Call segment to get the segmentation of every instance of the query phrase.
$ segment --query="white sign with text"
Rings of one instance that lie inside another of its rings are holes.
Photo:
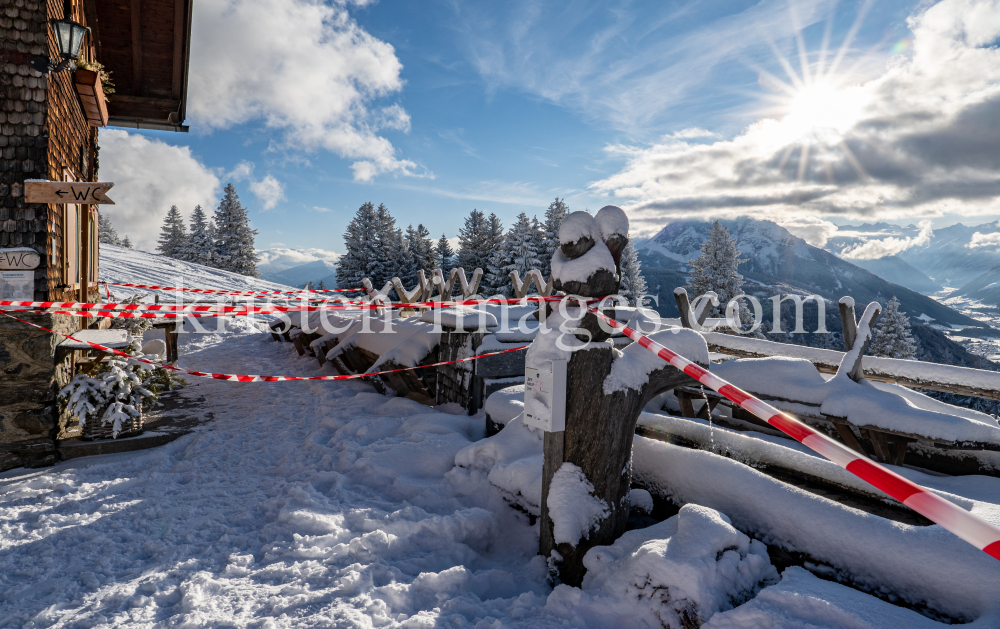
[[[528,426],[548,432],[559,432],[565,430],[567,360],[555,360],[542,367],[526,367],[525,372],[524,412],[523,423]]]
[[[33,300],[34,294],[34,271],[29,270],[23,271],[0,270],[0,299],[5,300]]]

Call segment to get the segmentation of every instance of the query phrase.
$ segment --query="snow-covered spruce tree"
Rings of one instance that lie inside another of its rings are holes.
[[[507,262],[504,269],[507,285],[511,283],[509,276],[512,271],[517,271],[522,281],[526,278],[527,272],[533,269],[539,269],[542,265],[537,247],[539,242],[536,226],[537,222],[529,220],[526,214],[522,212],[518,217],[517,221],[511,228],[507,235],[505,250]]]
[[[546,210],[544,224],[544,249],[539,252],[543,263],[543,268],[540,269],[547,280],[551,274],[551,258],[555,251],[559,246],[558,234],[560,225],[565,217],[570,211],[570,208],[565,204],[563,199],[556,197]]]
[[[430,237],[430,233],[425,226],[419,224],[415,229],[412,225],[407,227],[404,237],[414,264],[416,270],[424,270],[428,275],[431,269],[436,266],[436,258],[433,241]],[[413,284],[416,280],[416,272],[411,280]]]
[[[196,205],[190,218],[187,242],[183,260],[207,266],[212,266],[214,245],[209,230],[211,223],[203,209],[200,205]],[[214,233],[214,227],[210,230]]]
[[[531,222],[533,243],[533,247],[539,260],[539,264],[536,268],[543,272],[545,264],[543,259],[545,255],[546,247],[546,240],[544,226],[535,215]]]
[[[506,238],[502,223],[495,213],[491,213],[487,220],[487,227],[485,248],[488,253],[483,268],[484,273],[481,282],[480,293],[484,295],[509,294],[503,290],[507,286],[508,292],[511,287],[509,278],[504,275],[503,269],[507,263],[505,251],[505,242]]]
[[[235,187],[229,182],[224,191],[224,195],[215,214],[215,222],[217,233],[217,238],[215,250],[219,258],[218,268],[252,277],[260,277],[256,266],[259,259],[254,246],[254,238],[258,232],[252,229],[247,211],[240,203]]]
[[[475,208],[466,219],[464,225],[459,231],[459,238],[460,246],[457,253],[456,266],[463,268],[470,275],[476,268],[486,269],[491,252],[488,248],[489,224],[485,214]]]
[[[141,420],[144,405],[155,400],[155,394],[144,385],[144,378],[149,376],[140,365],[130,365],[125,359],[113,358],[106,363],[105,371],[92,376],[78,373],[69,384],[59,391],[60,397],[66,399],[70,412],[79,419],[81,426],[86,427],[89,422],[98,422],[102,425],[111,425],[113,437],[117,437],[120,432],[131,430],[134,420]]]
[[[911,333],[911,328],[905,313],[899,311],[900,303],[894,295],[886,306],[873,332],[872,339],[868,348],[868,353],[873,356],[907,359],[915,358],[917,353],[917,344]]]
[[[623,250],[621,261],[621,275],[619,289],[619,294],[629,299],[630,305],[638,306],[637,300],[646,294],[647,288],[646,281],[641,271],[641,264],[638,258],[637,252],[631,239]]]
[[[316,287],[316,290],[322,291],[327,290],[327,287],[324,280],[322,278],[318,283]]]
[[[728,229],[717,220],[708,231],[708,236],[701,246],[701,253],[699,257],[690,261],[692,269],[687,288],[693,300],[710,291],[714,291],[718,296],[720,304],[709,312],[711,317],[725,316],[725,310],[730,300],[742,293],[743,277],[737,270],[739,264],[746,260],[739,255],[737,243],[729,234]],[[745,304],[741,303],[740,314],[742,323],[748,323],[749,312]]]
[[[164,256],[181,259],[187,248],[187,234],[183,218],[176,205],[172,205],[168,211],[163,223],[158,241],[157,250]]]
[[[454,257],[455,253],[444,233],[435,245],[435,251],[437,264],[442,270],[443,273],[446,277],[453,265]]]
[[[134,248],[130,240],[128,235],[126,235],[122,241],[121,244],[124,248],[130,249]]]
[[[375,262],[377,251],[377,232],[378,224],[375,207],[372,202],[366,202],[360,206],[355,216],[350,222],[344,235],[346,253],[337,260],[336,271],[338,287],[343,288],[361,288],[363,278],[371,278],[375,269]]]
[[[113,225],[109,215],[102,213],[99,216],[99,243],[121,246],[122,242],[117,233]]]

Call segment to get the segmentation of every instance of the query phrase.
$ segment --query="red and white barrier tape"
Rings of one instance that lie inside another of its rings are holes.
[[[12,300],[0,300],[0,307],[15,307],[19,308],[77,310],[199,313],[204,312],[260,314],[347,310],[421,308],[441,309],[456,306],[501,305],[515,305],[524,302],[543,302],[558,301],[564,298],[559,296],[533,296],[519,299],[513,298],[497,298],[482,300],[463,300],[416,302],[412,303],[390,302],[384,304],[352,301],[318,305],[306,304],[295,306],[266,305],[258,307],[252,306],[158,304],[136,304],[84,302],[43,302]]]
[[[866,458],[822,433],[734,386],[633,329],[593,309],[596,316],[672,365],[823,456],[993,557],[1000,560],[1000,529],[921,486]]]
[[[47,310],[30,309],[26,310],[18,310],[12,311],[27,314],[54,314],[88,318],[158,319],[171,319],[182,320],[190,317],[199,318],[206,318],[232,316],[247,314],[260,314],[258,313],[159,313],[135,312],[114,312],[79,310],[73,311]],[[7,312],[1,309],[0,312]]]
[[[196,377],[244,383],[259,382],[314,381],[344,380],[364,378],[379,375],[409,371],[457,363],[474,361],[484,357],[502,354],[522,350],[529,346],[524,346],[471,356],[466,358],[424,365],[360,374],[329,376],[313,376],[309,377],[291,376],[267,376],[243,374],[226,374],[195,371],[130,355],[124,352],[95,343],[79,339],[24,320],[13,316],[7,312],[0,310],[0,314],[41,330],[58,335],[70,340],[87,345],[96,350],[114,354],[128,360],[163,368],[171,371]]]
[[[6,300],[0,302],[0,307],[11,307],[41,309],[65,309],[103,311],[126,311],[160,313],[172,312],[187,313],[264,313],[314,311],[322,309],[333,310],[361,309],[370,306],[359,302],[345,302],[343,306],[317,305],[283,306],[267,304],[259,306],[247,305],[215,305],[141,304],[81,302],[37,302]]]
[[[359,292],[364,292],[365,288],[339,289],[327,289],[297,290],[293,289],[285,290],[263,291],[246,290],[242,291],[238,290],[204,289],[123,283],[111,282],[99,282],[107,286],[112,285],[114,286],[154,290],[190,292],[202,294],[227,295],[240,295],[244,296],[313,293]]]

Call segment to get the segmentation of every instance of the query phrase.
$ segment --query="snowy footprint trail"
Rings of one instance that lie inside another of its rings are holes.
[[[542,626],[561,625],[557,618],[531,619],[548,594],[544,561],[536,557],[537,533],[480,478],[453,469],[455,453],[483,434],[483,420],[443,413],[408,400],[383,397],[361,382],[235,383],[192,380],[187,393],[205,396],[216,418],[208,427],[155,450],[72,460],[44,470],[13,470],[0,476],[0,627],[196,626],[493,626],[496,617]],[[237,333],[189,335],[183,340],[181,364],[194,368],[264,373],[315,373],[315,367],[247,325],[236,325]]]

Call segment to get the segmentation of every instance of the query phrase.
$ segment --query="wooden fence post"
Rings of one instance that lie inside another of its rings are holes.
[[[863,358],[871,339],[871,333],[874,329],[875,322],[879,316],[881,311],[881,306],[873,309],[871,317],[867,323],[869,331],[868,335],[863,341],[854,363],[848,372],[848,377],[857,382],[864,378],[863,369]],[[856,337],[852,343],[857,343]]]
[[[601,337],[593,332],[597,327],[597,317],[589,313],[576,326],[580,340],[593,340],[586,350],[573,351],[566,365],[565,431],[544,433],[544,450],[539,552],[556,568],[561,582],[579,588],[586,572],[582,559],[590,548],[611,543],[624,533],[630,507],[628,498],[632,476],[631,458],[633,437],[639,415],[650,399],[661,392],[695,382],[692,378],[667,363],[650,373],[645,384],[608,394],[604,393],[604,382],[617,355],[605,331]],[[590,529],[587,539],[579,539],[576,544],[556,543],[553,522],[548,503],[552,479],[565,462],[577,465],[594,488],[593,496],[608,505],[609,514]],[[586,282],[554,280],[554,288],[587,298],[617,293],[618,280],[614,269],[601,268],[594,271]],[[578,242],[562,244],[553,259],[563,262],[580,258],[598,243],[585,235]],[[597,236],[620,252],[627,242],[627,218],[624,222],[625,233],[602,233]],[[609,209],[604,207],[595,219],[601,224],[601,214]],[[617,214],[624,218],[621,209],[609,206]],[[551,330],[549,334],[559,335],[559,330]]]
[[[855,304],[853,299],[849,297],[843,297],[838,301],[843,332],[845,347],[845,351],[849,351],[853,348],[857,335],[857,325],[855,311]]]

